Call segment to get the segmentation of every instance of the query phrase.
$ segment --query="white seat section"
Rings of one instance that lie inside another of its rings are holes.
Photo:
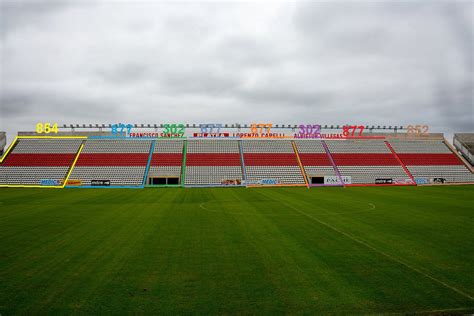
[[[396,153],[452,153],[451,151],[442,140],[418,140],[414,141],[398,140],[392,140],[392,138],[389,142]]]
[[[152,139],[19,139],[10,154],[21,154],[0,166],[0,184],[40,185],[43,180],[64,180],[70,168],[68,161],[79,149],[80,145],[84,143],[82,154],[89,155],[83,165],[78,164],[72,171],[69,180],[81,180],[83,185],[90,185],[92,180],[110,180],[112,186],[141,186],[146,170],[146,158],[151,149]],[[287,139],[246,139],[242,140],[224,139],[191,139],[186,141],[187,147],[186,185],[219,185],[229,180],[244,180],[240,158],[240,141],[243,150],[247,180],[254,183],[266,179],[276,179],[281,184],[305,184],[304,179],[293,148],[292,141]],[[398,162],[384,140],[326,140],[327,145],[336,163],[343,164],[337,166],[342,176],[350,176],[353,184],[374,184],[376,180],[388,178],[400,183],[409,180],[409,176]],[[401,160],[407,161],[406,167],[415,178],[425,178],[429,181],[435,178],[444,178],[449,183],[474,183],[474,174],[463,164],[457,164],[449,147],[441,140],[388,140]],[[184,139],[155,139],[154,154],[148,176],[153,177],[181,177]],[[316,165],[303,165],[307,176],[336,176],[336,172],[324,157],[326,152],[320,139],[297,139],[293,141],[301,157],[306,154],[306,161]],[[40,158],[40,166],[23,166],[25,162],[38,165],[38,157],[34,154],[52,154],[40,156],[52,159]],[[119,154],[127,154],[127,158],[120,158]],[[98,165],[89,166],[91,160]],[[56,154],[70,154],[65,156]],[[102,154],[116,154],[107,156]]]
[[[326,152],[322,144],[322,141],[318,139],[296,139],[294,141],[297,147],[299,153],[326,153]]]
[[[181,155],[179,166],[170,165],[166,165],[158,159],[155,165],[154,160],[153,160],[149,170],[148,177],[177,177],[181,178],[182,164],[181,166],[182,157]],[[162,153],[167,154],[181,154],[182,156],[184,141],[181,139],[158,139],[155,144],[153,153],[156,154]]]
[[[469,171],[466,167],[462,165],[435,166],[429,165],[431,166],[406,166],[415,178],[426,178],[429,180],[435,178],[445,178],[448,183],[467,183],[474,182],[474,174]]]
[[[157,153],[182,153],[183,151],[183,147],[184,141],[180,139],[157,139],[155,143],[154,151],[152,152]]]
[[[257,140],[250,139],[246,140],[242,140],[243,153],[293,153],[294,155],[294,150],[292,145],[291,140],[281,140],[277,139],[261,140]]]
[[[405,183],[411,179],[409,177],[402,166],[338,166],[338,169],[342,177],[343,176],[351,176],[351,180],[353,184],[375,184],[376,179],[392,179],[394,183],[398,182]]]
[[[306,184],[300,170],[299,166],[246,166],[247,180],[251,182],[255,181],[259,181],[263,179],[277,179],[279,184]]]
[[[305,171],[308,177],[323,176],[335,176],[337,175],[333,167],[331,166],[304,166]]]
[[[206,140],[208,139],[203,140],[199,139],[200,140],[188,140],[187,147],[187,153],[240,153],[239,144],[237,140],[224,140],[220,139]]]
[[[83,139],[36,139],[19,139],[12,152],[13,153],[76,153],[83,141]]]
[[[313,153],[326,155],[326,152],[324,148],[320,139],[296,139],[294,141],[297,147],[299,154],[309,154]],[[328,166],[314,165],[309,165],[303,163],[303,165],[305,172],[308,177],[319,176],[336,176],[336,173],[332,165]]]
[[[142,185],[146,167],[128,166],[98,166],[96,167],[75,167],[69,179],[74,180],[81,180],[83,185],[91,185],[91,180],[110,180],[110,185],[115,186],[138,186]]]
[[[88,139],[85,143],[82,153],[149,153],[152,140],[132,139],[116,139]]]
[[[341,176],[351,176],[351,180],[353,184],[375,184],[376,179],[392,179],[393,182],[400,183],[412,182],[409,176],[401,165],[395,160],[396,158],[384,140],[326,140],[326,143],[331,153],[335,158],[336,164]],[[349,162],[345,162],[343,166],[336,158],[338,156],[344,156],[349,157]],[[370,161],[365,165],[360,165],[360,159],[376,159],[372,162],[376,165],[370,165]],[[352,162],[355,165],[346,165]],[[385,166],[382,161],[387,161]],[[364,156],[359,154],[365,154]]]
[[[406,167],[415,178],[425,178],[429,183],[431,179],[438,178],[442,178],[446,179],[447,183],[469,183],[474,182],[474,175],[460,160],[458,165],[447,164],[443,165],[442,159],[439,164],[433,165],[429,154],[444,154],[455,155],[443,140],[390,140],[390,144],[395,151],[402,159],[404,154],[421,154],[411,159],[406,162]]]
[[[148,177],[181,177],[181,173],[182,167],[180,166],[151,166],[148,173]]]
[[[242,181],[242,170],[240,166],[186,166],[186,175],[185,184],[190,185],[221,185],[223,181],[230,180],[238,180]]]
[[[220,185],[227,180],[237,180],[242,181],[243,177],[242,172],[242,167],[240,161],[240,153],[239,142],[236,140],[230,140],[214,139],[210,140],[204,139],[188,140],[187,145],[186,173],[185,182],[186,185]],[[202,157],[198,154],[204,154]]]
[[[282,139],[264,140],[251,140],[242,140],[242,145],[244,156],[244,160],[247,179],[248,183],[258,182],[264,179],[273,179],[277,180],[279,184],[306,184],[300,168],[296,160],[296,155],[291,140]],[[267,162],[268,160],[268,165],[255,165],[248,156],[254,154],[259,154],[264,157]],[[249,154],[246,159],[245,154]]]
[[[40,185],[42,180],[65,180],[70,166],[54,166],[54,159],[51,166],[15,166],[15,162],[13,165],[5,165],[8,159],[7,156],[4,165],[0,166],[0,183],[18,185],[22,184],[29,185]],[[9,154],[17,154],[34,156],[36,154],[68,154],[72,156],[77,153],[84,139],[52,139],[28,138],[26,139],[18,139],[16,144]],[[74,159],[71,158],[71,165]]]
[[[42,167],[34,166],[36,167],[13,166],[0,166],[0,184],[25,185],[40,185],[42,180],[64,180],[70,167]]]
[[[98,158],[96,166],[81,166],[79,162],[72,172],[70,178],[72,180],[81,180],[82,185],[90,185],[92,180],[110,180],[110,185],[115,186],[137,186],[142,185],[146,169],[146,163],[141,166],[122,166],[104,165],[102,160]],[[151,148],[152,140],[132,139],[88,139],[86,142],[81,154],[106,154],[149,154]]]
[[[326,143],[331,153],[391,153],[390,149],[387,146],[383,140],[325,140]]]

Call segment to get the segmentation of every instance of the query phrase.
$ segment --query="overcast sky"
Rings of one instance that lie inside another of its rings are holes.
[[[216,123],[252,122],[346,124],[393,125],[428,124],[433,132],[474,131],[473,90],[474,1],[410,1],[244,2],[124,1],[37,1],[1,0],[0,21],[0,130],[7,130],[10,139],[19,130],[34,130],[36,122],[81,123],[159,123],[163,122]]]

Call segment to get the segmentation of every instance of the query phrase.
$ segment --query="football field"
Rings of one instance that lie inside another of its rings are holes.
[[[16,314],[103,314],[150,313],[237,314],[397,313],[474,312],[474,186],[430,187],[284,188],[244,188],[144,189],[0,189],[0,314],[4,316]]]

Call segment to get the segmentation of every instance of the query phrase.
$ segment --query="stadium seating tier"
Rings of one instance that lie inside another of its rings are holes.
[[[112,186],[141,186],[146,178],[164,177],[177,178],[179,183],[189,186],[198,185],[226,185],[230,183],[241,183],[254,184],[264,179],[274,179],[278,184],[305,185],[305,177],[350,177],[353,184],[372,185],[381,180],[391,179],[395,183],[407,184],[412,179],[425,183],[444,181],[448,183],[474,183],[474,176],[458,157],[442,140],[363,140],[277,139],[267,140],[169,139],[145,140],[123,139],[29,139],[19,139],[0,166],[0,184],[15,184],[38,185],[45,180],[63,181],[77,158],[77,162],[70,175],[70,179],[77,180],[88,186],[95,180],[109,180]],[[81,144],[84,144],[81,154],[77,156]],[[150,162],[148,175],[146,173],[148,162]]]
[[[187,145],[186,166],[186,172],[185,185],[223,185],[231,181],[237,181],[241,182],[243,178],[241,159],[239,145],[238,141],[232,140],[189,140]]]
[[[304,185],[305,181],[299,165],[293,144],[291,140],[242,140],[243,157],[247,178],[247,182],[251,184],[266,179],[274,180],[278,184]]]
[[[46,180],[50,183],[57,185],[66,178],[68,172],[83,141],[82,139],[31,139],[27,138],[18,140],[11,151],[5,158],[0,168],[0,184],[9,185],[40,185]]]

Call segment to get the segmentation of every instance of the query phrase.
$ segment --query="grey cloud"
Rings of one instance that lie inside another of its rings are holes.
[[[3,36],[10,32],[19,31],[23,28],[31,26],[40,26],[47,22],[45,19],[72,4],[72,1],[61,1],[57,0],[51,1],[45,1],[39,0],[35,1],[27,0],[5,0],[0,2],[0,31]]]
[[[90,119],[97,117],[105,117],[117,114],[117,109],[105,100],[89,99],[83,96],[65,95],[60,92],[15,91],[2,91],[0,98],[5,119],[13,119],[24,116],[35,117],[40,117],[49,116],[50,119],[55,119],[55,117],[74,116]],[[64,103],[69,106],[64,107]]]
[[[361,67],[361,80],[368,78],[393,83],[393,89],[375,90],[367,95],[373,84],[353,95],[355,103],[362,108],[371,99],[386,98],[391,106],[401,110],[396,114],[400,120],[408,121],[411,115],[413,120],[425,120],[438,127],[446,128],[446,124],[452,129],[473,130],[474,120],[472,115],[473,103],[472,67],[473,45],[472,31],[474,27],[472,17],[473,5],[470,1],[436,2],[398,2],[334,3],[328,4],[308,3],[298,11],[295,25],[304,39],[310,36],[315,37],[314,42],[309,40],[307,50],[313,53],[318,53],[322,59],[331,61],[336,59],[327,56],[328,51],[350,65],[372,60],[381,67]],[[375,102],[372,110],[383,120],[385,102]],[[437,112],[436,116],[422,116],[419,109],[429,112]],[[416,90],[409,87],[423,83],[421,89]],[[398,99],[394,92],[404,96],[396,103],[392,103]],[[340,96],[347,95],[348,91],[341,90]],[[318,43],[317,36],[325,43]],[[347,75],[351,76],[349,65]],[[390,65],[396,65],[399,69],[395,69]]]
[[[234,36],[221,41],[216,48],[215,59],[222,64],[237,67],[243,67],[247,68],[258,67],[258,68],[265,67],[269,67],[279,62],[277,49],[268,39],[262,38],[252,38],[240,36]]]
[[[196,4],[152,1],[142,2],[51,2],[22,2],[18,5],[2,1],[2,31],[8,33],[1,41],[0,126],[10,132],[32,126],[37,117],[54,117],[72,123],[105,123],[128,120],[132,122],[186,121],[245,122],[256,119],[278,123],[295,123],[310,122],[326,124],[430,124],[433,131],[473,131],[473,5],[471,1],[355,2],[286,2],[258,4],[237,2],[230,5],[207,2]]]
[[[150,76],[150,72],[149,68],[146,64],[142,63],[134,62],[129,62],[131,63],[118,64],[113,67],[109,69],[105,68],[99,66],[100,69],[96,71],[96,75],[107,83],[120,85],[121,84],[127,84],[133,82],[140,81],[146,79]]]
[[[203,69],[200,67],[194,67],[183,71],[175,70],[164,74],[161,83],[166,89],[174,94],[182,93],[203,94],[213,95],[226,94],[235,89],[240,83],[239,79],[233,75],[224,71],[220,72],[212,69]]]

